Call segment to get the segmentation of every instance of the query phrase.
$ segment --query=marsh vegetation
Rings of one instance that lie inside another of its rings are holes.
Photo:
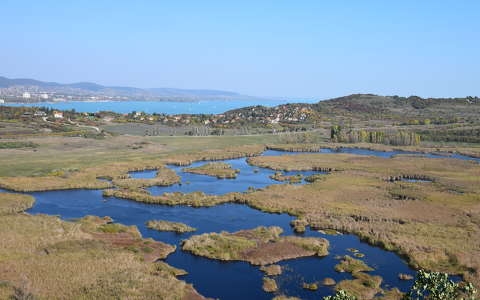
[[[196,228],[194,228],[183,223],[177,222],[173,222],[162,220],[151,220],[146,223],[146,224],[148,228],[160,231],[172,231],[177,233],[181,233],[190,232],[196,231]]]
[[[279,236],[284,231],[279,227],[259,227],[249,230],[244,230],[233,233],[221,232],[223,233],[212,233],[193,236],[183,242],[182,247],[183,250],[192,252],[193,254],[219,260],[239,260],[246,261],[255,265],[263,265],[275,263],[287,259],[308,256],[326,256],[328,252],[329,241],[321,238],[305,238],[293,236]]]

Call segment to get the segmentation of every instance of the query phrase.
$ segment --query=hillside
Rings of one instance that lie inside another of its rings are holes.
[[[259,106],[242,108],[226,112],[225,115],[245,117],[254,116],[260,116],[269,117],[275,119],[279,116],[279,121],[295,123],[309,123],[320,117],[327,117],[334,118],[338,121],[345,119],[352,120],[391,120],[403,122],[412,119],[450,119],[461,118],[465,120],[478,120],[480,111],[480,98],[476,97],[456,98],[422,98],[415,96],[408,97],[390,96],[381,96],[370,94],[355,94],[321,101],[315,104],[289,104],[272,107],[267,107]]]
[[[77,99],[86,100],[81,97],[110,97],[110,100],[149,100],[153,101],[176,100],[188,101],[207,100],[239,100],[250,99],[254,97],[239,94],[231,91],[200,89],[153,88],[144,88],[113,86],[105,86],[89,82],[81,82],[68,84],[64,84],[55,82],[47,82],[31,79],[11,79],[0,76],[0,95],[9,102],[36,102],[23,98],[23,93],[27,92],[33,94],[31,98],[34,99],[37,94],[47,94],[52,97],[56,96],[60,97],[73,96]]]

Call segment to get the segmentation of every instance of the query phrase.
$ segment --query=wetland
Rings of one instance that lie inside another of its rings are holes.
[[[476,194],[476,187],[471,185],[478,177],[478,159],[464,160],[447,156],[417,153],[415,157],[407,156],[402,151],[388,152],[350,148],[335,150],[323,148],[312,153],[265,150],[260,156],[242,157],[211,161],[205,156],[198,156],[191,159],[169,158],[154,168],[149,164],[144,170],[132,171],[130,166],[101,183],[110,189],[75,189],[26,192],[36,200],[27,211],[31,215],[43,214],[57,216],[68,222],[90,215],[110,217],[114,224],[133,226],[143,238],[171,245],[163,261],[174,269],[163,270],[177,274],[203,296],[224,299],[271,299],[273,295],[286,295],[303,299],[314,299],[331,294],[340,287],[363,299],[370,299],[379,293],[400,295],[392,287],[405,292],[414,281],[400,279],[415,276],[415,268],[424,267],[466,276],[475,275],[461,270],[464,263],[459,257],[456,265],[448,266],[440,259],[440,265],[435,265],[434,256],[424,260],[407,252],[422,244],[407,244],[407,249],[399,247],[396,240],[402,238],[402,232],[382,232],[388,236],[372,236],[364,233],[377,223],[423,230],[421,226],[430,226],[429,233],[439,221],[430,220],[428,224],[417,225],[418,217],[410,218],[400,213],[377,218],[363,212],[354,200],[343,201],[343,212],[335,201],[342,192],[344,196],[354,192],[364,202],[373,204],[374,212],[380,214],[385,207],[408,208],[428,207],[428,203],[435,209],[441,195],[451,189],[462,191],[457,200],[468,204]],[[236,178],[220,179],[217,175],[189,173],[189,168],[212,169],[203,167],[220,163],[235,170]],[[388,176],[412,177],[419,172],[408,171],[422,163],[422,175],[436,180],[431,182],[418,182],[390,181]],[[163,220],[175,227],[173,232],[157,230],[151,220]],[[449,223],[450,232],[444,232],[438,241],[450,238],[464,227]],[[461,209],[455,201],[442,202],[453,212],[458,213]],[[276,181],[275,176],[280,169],[283,176],[292,176],[300,180]],[[181,235],[176,233],[180,223],[198,231],[183,230]],[[349,184],[339,192],[335,187],[337,179]],[[402,201],[396,200],[395,195],[409,195],[412,200]],[[449,164],[463,165],[462,174]],[[475,248],[464,248],[465,253],[475,253]],[[311,181],[305,180],[311,175],[321,178]],[[440,245],[429,253],[439,254]],[[442,176],[442,168],[448,169],[448,176]],[[384,162],[388,159],[388,169],[381,169]],[[135,242],[130,249],[142,249]],[[264,273],[273,262],[277,266]],[[389,197],[388,203],[386,198],[373,200],[376,196]],[[24,210],[26,206],[19,204],[17,211]],[[163,178],[151,184],[144,182]],[[326,279],[331,284],[320,284]],[[332,281],[338,283],[336,287],[331,285]],[[107,226],[106,231],[116,230]]]

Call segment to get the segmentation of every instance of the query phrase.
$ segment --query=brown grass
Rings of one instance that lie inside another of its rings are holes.
[[[161,248],[165,251],[174,247],[155,241],[142,239],[135,228],[120,225],[112,228],[104,227],[110,222],[108,218],[89,217],[75,222],[65,222],[56,217],[43,215],[35,216],[24,214],[12,214],[0,217],[0,235],[2,239],[0,246],[0,298],[5,299],[12,297],[15,290],[20,290],[25,294],[30,294],[39,299],[152,299],[156,298],[169,299],[202,299],[190,285],[176,279],[168,270],[153,263],[146,262],[149,258],[141,249],[137,252],[132,251],[132,246],[150,247],[157,250]]]
[[[383,158],[342,154],[305,154],[276,157],[257,157],[249,159],[251,164],[278,170],[289,169],[309,170],[321,167],[326,167],[338,170],[311,184],[302,186],[280,185],[271,186],[261,191],[242,195],[242,201],[261,210],[272,212],[285,212],[302,217],[315,229],[330,229],[357,234],[363,239],[371,243],[397,252],[406,257],[411,265],[415,267],[464,275],[467,280],[480,284],[480,244],[471,242],[480,238],[480,169],[477,163],[452,159],[435,159],[412,157]],[[401,174],[420,174],[435,180],[431,183],[389,182],[385,179]]]
[[[182,247],[183,250],[192,252],[193,254],[219,260],[239,260],[246,261],[255,265],[263,265],[275,263],[282,260],[315,255],[320,256],[324,256],[328,254],[328,241],[321,238],[306,238],[291,236],[279,236],[282,231],[280,227],[258,227],[251,230],[244,230],[234,233],[212,233],[193,236],[183,242]]]
[[[182,169],[182,171],[195,174],[206,175],[216,177],[219,179],[234,179],[240,171],[237,169],[232,169],[231,165],[226,163],[218,162],[211,162],[213,163],[208,163],[201,166],[196,167],[192,168],[186,168]]]
[[[264,272],[265,272],[266,275],[271,276],[276,276],[282,274],[282,269],[280,265],[269,265],[267,266],[263,266],[259,269]]]
[[[149,179],[125,178],[116,178],[112,180],[112,184],[117,187],[122,188],[126,188],[131,189],[148,187],[155,186],[169,186],[174,184],[180,182],[181,178],[175,173],[175,171],[169,168],[163,166],[156,169],[157,171],[157,177]]]
[[[451,153],[456,153],[468,156],[476,157],[480,157],[480,147],[476,146],[464,146],[456,144],[436,144],[422,143],[422,145],[416,146],[393,146],[380,144],[362,143],[356,143],[352,144],[344,143],[319,143],[315,144],[275,144],[267,145],[267,149],[273,150],[293,152],[316,152],[323,148],[326,149],[352,148],[359,149],[364,149],[378,151],[384,151],[384,152],[397,150],[413,152],[428,153],[442,152]]]
[[[101,178],[114,179],[116,184],[123,187],[136,187],[149,186],[158,184],[163,185],[168,185],[177,182],[178,178],[170,172],[163,168],[165,164],[172,164],[186,166],[196,161],[234,159],[232,158],[249,157],[258,155],[264,151],[264,146],[258,145],[243,146],[221,149],[206,150],[188,154],[171,155],[163,158],[154,158],[117,163],[104,163],[94,167],[85,168],[80,170],[60,170],[52,173],[46,176],[29,177],[25,176],[11,177],[0,177],[0,188],[22,192],[70,189],[102,189],[112,187],[111,183],[96,179]],[[128,179],[128,172],[132,171],[151,170],[153,169],[162,169],[158,177],[151,180]]]
[[[406,257],[411,265],[418,268],[461,274],[468,280],[480,285],[480,245],[471,241],[480,240],[480,171],[477,163],[450,159],[433,159],[401,156],[391,159],[343,154],[308,154],[295,156],[271,157],[254,157],[249,160],[253,164],[279,170],[312,170],[331,169],[336,171],[306,186],[276,185],[247,194],[234,193],[219,197],[204,195],[200,193],[152,196],[138,187],[105,192],[112,195],[135,198],[139,201],[172,205],[181,204],[199,206],[231,202],[243,203],[268,212],[284,212],[301,217],[313,228],[355,233],[368,242],[396,252]],[[200,147],[206,147],[205,141],[210,139],[189,139],[187,144],[182,141],[174,146],[168,145],[175,154],[158,155],[157,143],[140,155],[136,153],[108,158],[100,155],[101,160],[92,160],[89,167],[73,158],[63,159],[59,171],[48,176],[26,177],[0,177],[0,187],[22,191],[76,188],[100,188],[111,187],[111,183],[98,181],[97,176],[118,179],[124,178],[129,170],[163,167],[167,162],[185,166],[197,160],[223,159],[258,155],[263,150],[264,146],[250,146],[218,149],[187,153]],[[21,174],[29,173],[39,165],[57,165],[54,155],[41,154],[44,146],[40,141],[39,154],[16,150],[8,150],[9,158],[2,160],[2,172],[17,168]],[[393,147],[403,149],[423,152],[444,151],[478,155],[480,147],[434,146],[430,147]],[[388,177],[422,175],[433,179],[434,183],[387,182]],[[357,144],[353,145],[327,144],[320,147],[354,146],[379,150],[394,150],[391,146]],[[65,169],[66,165],[83,166],[77,169]],[[129,160],[123,163],[114,163],[120,157]]]
[[[263,282],[262,289],[266,292],[270,292],[270,293],[274,292],[278,290],[278,287],[275,280],[271,278],[265,277],[263,278]]]
[[[340,263],[335,266],[335,270],[338,272],[345,272],[352,273],[369,271],[373,271],[374,269],[370,267],[364,262],[360,260],[356,259],[353,258],[347,255],[342,258],[342,259]]]
[[[22,212],[32,207],[35,201],[35,200],[32,196],[19,194],[5,193],[0,193],[0,216],[9,214],[13,214]]]
[[[367,300],[374,299],[375,295],[383,291],[380,287],[383,279],[379,276],[374,276],[361,272],[357,272],[352,275],[356,278],[352,280],[344,280],[339,282],[336,286],[336,290],[343,290],[354,296],[359,300]]]
[[[213,195],[207,195],[202,192],[196,192],[184,194],[179,192],[167,193],[158,196],[154,196],[144,189],[127,189],[115,190],[111,189],[109,190],[104,190],[103,195],[107,197],[114,197],[132,200],[139,202],[153,204],[172,205],[187,205],[195,207],[205,207],[212,206],[228,202],[234,202],[241,193],[231,193],[219,196]]]
[[[179,233],[190,232],[196,231],[196,228],[191,227],[183,223],[173,222],[161,220],[151,220],[146,223],[146,224],[148,228],[153,229],[160,231],[171,231]]]

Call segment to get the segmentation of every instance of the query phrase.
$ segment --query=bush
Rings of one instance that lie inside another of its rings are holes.
[[[448,278],[448,274],[444,273],[434,272],[430,273],[423,270],[420,270],[417,274],[415,283],[409,292],[405,294],[402,300],[456,300],[454,299],[463,300],[476,300],[475,296],[477,291],[471,283],[456,283]],[[335,295],[323,297],[323,300],[357,300],[357,298],[349,294],[343,290],[339,290]]]
[[[35,148],[39,145],[32,142],[0,142],[0,149],[8,149],[27,148]]]
[[[346,292],[342,290],[339,290],[335,295],[331,296],[327,296],[322,299],[324,300],[357,300],[355,296],[350,295]]]
[[[448,278],[448,274],[436,272],[431,273],[421,270],[417,274],[415,283],[409,293],[404,296],[403,300],[416,300],[425,299],[434,300],[471,299],[475,299],[476,290],[471,283],[463,284],[456,283]]]

